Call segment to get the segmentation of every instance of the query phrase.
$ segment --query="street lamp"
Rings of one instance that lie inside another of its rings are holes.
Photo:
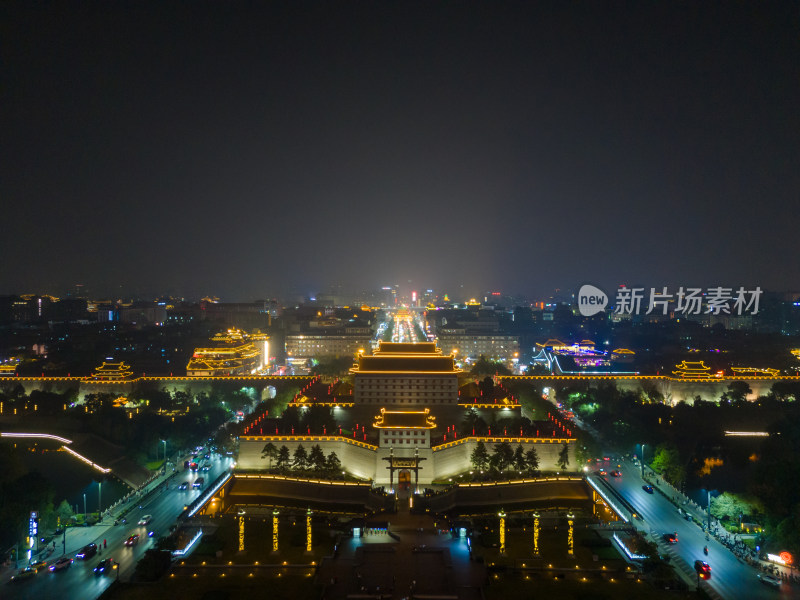
[[[99,481],[98,484],[99,485],[98,492],[98,521],[101,522],[102,520],[102,494],[101,496],[102,488],[102,481]]]
[[[643,442],[641,445],[641,475],[643,479],[644,477],[644,459],[645,445]]]
[[[86,523],[87,514],[86,497],[86,493],[83,493],[84,509],[84,523]]]
[[[161,441],[164,445],[164,468],[166,471],[166,453],[167,441],[165,440],[161,440]]]

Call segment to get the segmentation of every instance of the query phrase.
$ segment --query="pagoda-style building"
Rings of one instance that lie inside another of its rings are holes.
[[[780,372],[778,369],[770,368],[744,367],[731,367],[734,377],[748,377],[746,378],[759,377],[774,378],[778,376]]]
[[[186,367],[188,376],[217,376],[250,375],[256,373],[268,364],[268,336],[261,334],[248,334],[238,329],[233,328],[215,335],[211,339],[212,344],[207,347],[195,348],[193,354]]]
[[[379,447],[419,448],[421,447],[430,448],[430,431],[436,428],[435,417],[431,416],[428,407],[421,411],[388,411],[382,408],[373,425],[379,432]]]
[[[0,363],[0,377],[11,377],[15,376],[18,364],[17,362],[6,362],[4,363]]]
[[[373,354],[358,353],[352,370],[353,386],[314,380],[301,390],[291,402],[296,407],[328,406],[338,427],[288,429],[265,413],[253,416],[239,438],[238,469],[246,471],[267,468],[268,461],[263,452],[265,445],[286,446],[291,452],[301,445],[307,448],[317,444],[326,455],[334,451],[347,472],[393,489],[396,484],[406,490],[470,470],[470,458],[478,443],[486,444],[490,453],[497,444],[506,442],[525,450],[536,449],[542,469],[557,470],[558,455],[566,444],[572,453],[575,440],[571,425],[554,416],[549,420],[533,423],[527,427],[489,426],[486,430],[460,427],[467,410],[487,412],[482,417],[492,421],[490,412],[501,411],[507,419],[518,412],[520,405],[502,385],[495,385],[490,397],[484,397],[476,383],[474,397],[459,396],[458,379],[461,370],[456,367],[454,355],[444,355],[434,342],[410,343],[381,343]]]
[[[354,404],[359,405],[372,405],[398,407],[443,405],[456,405],[458,401],[458,374],[462,371],[455,366],[454,355],[443,355],[434,342],[412,343],[397,343],[381,342],[378,349],[371,355],[358,354],[357,364],[350,370],[354,377]]]
[[[92,379],[104,381],[123,381],[131,378],[133,374],[132,368],[123,361],[115,362],[109,362],[105,361],[98,367],[97,367],[92,375]]]
[[[704,365],[704,361],[684,361],[680,364],[676,366],[676,370],[671,373],[681,379],[709,379],[713,377],[710,370],[710,367]]]

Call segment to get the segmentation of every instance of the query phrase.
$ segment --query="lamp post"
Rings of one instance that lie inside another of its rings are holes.
[[[161,440],[161,441],[164,445],[164,470],[166,473],[166,453],[167,441],[165,440]]]
[[[102,494],[101,496],[102,488],[102,481],[99,481],[98,484],[99,485],[98,492],[98,522],[102,521]]]
[[[644,477],[644,465],[645,461],[644,460],[645,445],[643,442],[641,445],[642,450],[641,453],[641,475],[643,479]]]
[[[84,509],[84,523],[86,523],[87,513],[86,497],[86,493],[83,493]]]
[[[710,532],[711,526],[711,516],[710,512],[711,494],[711,490],[707,490],[707,521],[708,529]]]

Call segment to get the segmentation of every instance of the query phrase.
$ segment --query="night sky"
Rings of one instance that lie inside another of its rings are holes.
[[[228,301],[325,290],[332,283],[359,290],[394,284],[453,293],[495,289],[534,296],[592,281],[604,285],[753,285],[782,290],[800,288],[800,3],[762,2],[524,2],[216,2],[25,2],[0,7],[0,219],[0,293],[63,293],[74,283],[86,283],[94,296],[142,294],[215,295]]]

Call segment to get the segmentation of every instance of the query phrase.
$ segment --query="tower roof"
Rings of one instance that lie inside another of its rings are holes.
[[[378,350],[372,355],[359,354],[357,365],[350,371],[356,374],[363,373],[455,373],[461,372],[456,367],[453,355],[444,356],[434,342],[410,343],[391,343],[381,342]]]

